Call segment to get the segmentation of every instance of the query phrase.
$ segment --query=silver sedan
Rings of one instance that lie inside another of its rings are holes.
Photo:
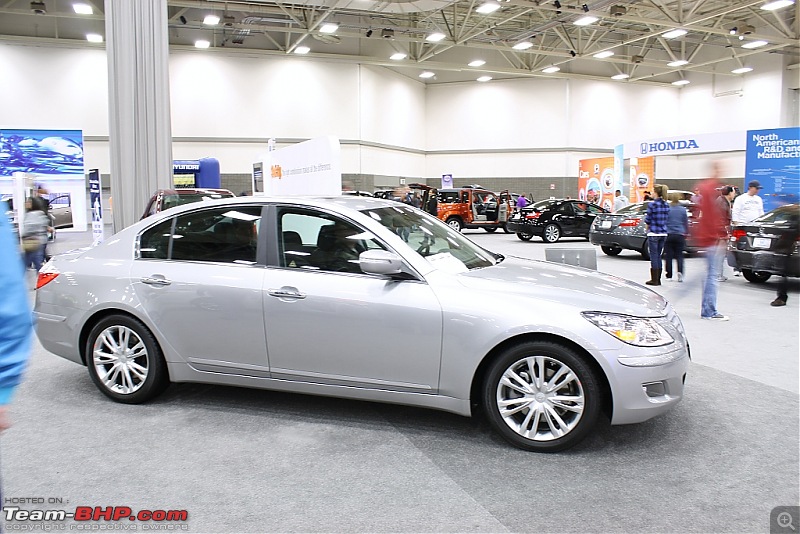
[[[40,272],[36,297],[39,339],[47,350],[85,366],[100,391],[118,402],[139,403],[153,399],[172,382],[204,382],[422,406],[469,416],[481,407],[495,429],[512,444],[533,451],[561,451],[581,441],[603,413],[614,424],[638,423],[664,413],[681,400],[690,351],[681,322],[665,299],[644,287],[613,276],[557,264],[504,257],[481,248],[435,218],[407,205],[367,197],[344,196],[333,198],[235,198],[177,207],[143,220],[98,245],[54,257]]]

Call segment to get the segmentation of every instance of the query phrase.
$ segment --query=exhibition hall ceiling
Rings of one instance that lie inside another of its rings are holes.
[[[594,0],[392,0],[321,0],[302,2],[260,1],[168,0],[170,46],[176,49],[206,46],[197,52],[274,56],[288,55],[381,66],[429,84],[532,77],[561,77],[617,80],[621,83],[677,84],[691,82],[698,73],[725,76],[747,76],[767,54],[781,59],[782,65],[798,70],[800,5],[792,0]],[[46,43],[52,45],[103,47],[103,43],[87,43],[87,33],[105,39],[104,2],[94,0],[0,0],[0,42]]]

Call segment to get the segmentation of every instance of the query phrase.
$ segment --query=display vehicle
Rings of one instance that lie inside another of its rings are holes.
[[[729,253],[733,255],[737,267],[748,281],[755,283],[764,283],[773,275],[781,275],[785,272],[789,277],[800,277],[800,204],[789,204],[777,208],[748,223],[733,226],[728,247]]]

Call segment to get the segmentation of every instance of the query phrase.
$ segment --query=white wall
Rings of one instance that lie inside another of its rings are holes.
[[[755,71],[742,77],[695,75],[690,86],[680,89],[620,82],[542,78],[428,86],[384,69],[301,58],[248,57],[203,51],[173,52],[170,62],[172,133],[178,139],[172,148],[175,159],[219,158],[223,173],[248,173],[269,137],[304,139],[329,134],[356,144],[343,144],[343,173],[435,178],[444,173],[474,177],[575,176],[578,159],[609,155],[604,152],[625,141],[689,134],[776,127],[781,125],[781,107],[786,91],[781,58],[768,56],[760,61]],[[106,55],[102,50],[0,44],[0,127],[82,129],[86,138],[86,167],[109,171]],[[703,163],[692,159],[665,164],[674,178],[704,176]],[[743,168],[743,155],[730,155],[730,165]],[[742,91],[740,96],[722,96],[732,89]]]

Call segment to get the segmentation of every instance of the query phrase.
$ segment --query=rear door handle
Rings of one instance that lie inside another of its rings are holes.
[[[283,287],[279,289],[269,289],[268,292],[269,295],[280,299],[301,300],[306,298],[306,295],[293,288]]]
[[[150,277],[142,277],[141,282],[149,285],[162,286],[166,286],[171,284],[171,280],[166,279],[163,275],[154,275]]]

